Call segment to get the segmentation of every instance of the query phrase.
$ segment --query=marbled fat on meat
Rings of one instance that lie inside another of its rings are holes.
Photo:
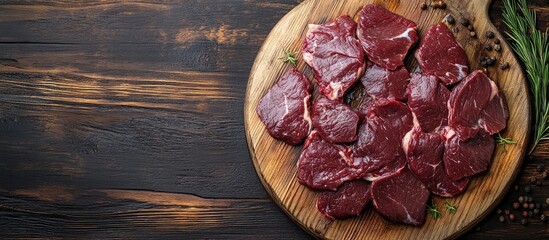
[[[285,142],[291,145],[297,145],[306,137],[312,127],[311,120],[309,114],[309,104],[310,94],[312,90],[312,85],[306,77],[296,69],[291,69],[282,76],[275,85],[268,90],[268,91],[260,100],[256,110],[261,120],[265,125],[268,132],[274,138]]]
[[[482,130],[478,132],[475,136],[463,142],[452,129],[448,129],[445,135],[446,140],[445,141],[444,163],[446,171],[451,180],[456,181],[486,171],[490,163],[493,152],[494,152],[495,144],[494,138],[486,133]]]
[[[320,25],[310,24],[302,49],[304,61],[312,68],[321,93],[330,99],[333,100],[342,98],[345,93],[358,79],[363,74],[365,62],[364,53],[358,41],[354,36],[356,25],[353,19],[348,16],[341,16],[330,22]]]
[[[395,70],[403,65],[403,61],[409,49],[418,39],[416,29],[417,27],[415,23],[387,10],[379,5],[370,4],[365,6],[359,13],[357,36],[370,61],[384,68],[391,70]]]
[[[439,23],[430,27],[421,41],[418,48],[415,53],[415,56],[418,61],[420,67],[425,74],[434,75],[440,78],[445,85],[449,85],[458,82],[469,74],[469,70],[467,57],[464,51],[456,41],[452,33],[445,24]]]

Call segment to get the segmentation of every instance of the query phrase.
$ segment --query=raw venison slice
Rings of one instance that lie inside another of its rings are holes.
[[[313,130],[305,142],[302,152],[298,161],[298,173],[297,177],[299,182],[315,190],[329,190],[334,191],[343,183],[347,181],[357,179],[357,175],[352,169],[347,166],[345,158],[349,158],[350,150],[347,146],[332,144],[322,140],[318,132]]]
[[[421,41],[419,46],[415,53],[415,56],[418,61],[420,67],[425,74],[434,75],[440,78],[445,85],[449,85],[459,81],[468,75],[469,71],[467,57],[464,51],[456,41],[451,32],[446,25],[441,22],[430,27]]]
[[[444,164],[448,175],[454,182],[464,178],[477,174],[486,170],[490,163],[495,146],[495,142],[492,136],[488,135],[483,131],[479,131],[477,135],[465,141],[460,140],[455,131],[449,128],[445,135],[446,141],[445,141]]]
[[[506,101],[494,82],[487,77],[482,71],[477,70],[471,73],[465,80],[460,83],[453,89],[448,102],[448,107],[449,111],[448,118],[448,125],[454,129],[458,134],[462,141],[464,141],[475,135],[481,128],[490,134],[494,134],[505,128],[508,115],[508,111]]]
[[[371,183],[363,180],[356,180],[345,183],[341,186],[340,186],[336,192],[329,191],[321,192],[317,200],[317,209],[329,220],[342,219],[359,215],[364,208],[371,200]]]
[[[363,74],[365,62],[363,51],[358,41],[354,36],[356,25],[353,19],[348,16],[341,16],[330,22],[320,25],[310,24],[302,49],[304,61],[313,69],[316,81],[318,82],[320,92],[332,100],[342,98],[345,93],[358,79]]]
[[[407,157],[410,169],[414,174],[426,187],[430,191],[434,194],[444,197],[451,197],[459,195],[464,191],[468,184],[469,181],[467,177],[457,181],[451,180],[447,174],[443,162],[444,146],[444,142],[438,133],[425,133],[418,127],[415,128],[409,132],[403,140],[403,144]]]
[[[509,116],[508,108],[506,99],[502,92],[498,90],[496,95],[492,97],[492,98],[483,109],[479,121],[479,126],[485,130],[488,134],[492,135],[502,130],[506,127],[506,121]],[[495,92],[492,90],[492,94]]]
[[[413,73],[407,89],[408,105],[416,117],[422,129],[426,132],[432,132],[447,125],[447,114],[448,116],[447,102],[451,92],[433,76],[424,75]]]
[[[359,14],[357,36],[369,60],[382,67],[391,70],[395,70],[403,65],[403,61],[409,49],[418,39],[416,30],[417,26],[414,22],[393,13],[378,5],[371,4],[364,7]]]
[[[374,180],[379,177],[387,175],[405,166],[405,156],[401,146],[402,139],[407,132],[412,128],[412,115],[410,109],[403,103],[395,100],[377,99],[368,112],[365,121],[360,125],[358,139],[356,143],[352,145],[353,153],[353,161],[349,163],[353,168],[358,169],[362,176]]]
[[[363,84],[368,95],[374,98],[380,98],[395,99],[401,101],[406,99],[406,87],[410,78],[410,74],[405,67],[400,67],[393,71],[381,67],[369,61],[368,60],[366,70],[361,79],[362,84]]]
[[[291,69],[282,76],[278,81],[261,99],[256,109],[261,120],[265,125],[268,132],[274,138],[285,142],[291,145],[297,145],[306,137],[312,127],[311,120],[309,114],[309,104],[310,94],[312,90],[312,85],[304,75],[295,69]]]
[[[330,100],[324,97],[321,97],[315,101],[311,111],[312,124],[324,140],[331,143],[343,143],[356,141],[359,116],[346,105],[339,101]]]
[[[393,174],[372,183],[372,196],[373,204],[377,212],[389,220],[395,222],[399,222],[417,226],[424,224],[426,216],[426,204],[430,194],[426,188],[414,175],[408,168],[404,168]]]

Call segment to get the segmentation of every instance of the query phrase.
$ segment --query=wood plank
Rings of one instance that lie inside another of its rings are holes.
[[[316,237],[330,239],[377,239],[381,238],[394,239],[432,239],[455,238],[471,228],[492,211],[496,204],[502,199],[518,172],[527,145],[529,117],[526,82],[517,61],[509,50],[506,44],[502,43],[504,51],[496,58],[511,63],[511,69],[504,71],[498,68],[488,69],[488,73],[497,83],[509,100],[510,116],[507,128],[503,134],[516,140],[517,144],[504,151],[502,147],[498,146],[489,171],[472,180],[466,192],[452,200],[460,210],[457,214],[435,221],[429,218],[424,226],[417,228],[389,223],[376,214],[370,206],[362,216],[353,219],[328,222],[316,209],[316,192],[298,183],[296,176],[296,163],[301,146],[291,147],[270,137],[255,112],[259,100],[263,95],[289,67],[277,60],[277,53],[285,49],[298,49],[303,40],[309,23],[322,23],[344,14],[352,16],[365,4],[374,2],[417,22],[420,35],[429,26],[442,20],[448,12],[432,10],[427,12],[418,8],[420,1],[317,1],[311,0],[303,3],[286,15],[272,30],[262,47],[251,71],[246,94],[245,121],[249,148],[258,174],[268,192],[284,211],[305,229]],[[457,19],[468,18],[479,34],[489,30],[495,31],[486,14],[490,1],[477,1],[473,2],[448,2],[449,12]],[[472,69],[479,69],[478,59],[481,53],[478,49],[482,49],[487,40],[483,36],[472,39],[462,25],[455,38],[464,47]],[[305,65],[301,60],[298,69],[308,71]],[[444,200],[437,197],[434,201],[441,204]],[[407,68],[414,69],[409,61]],[[500,34],[495,35],[501,39]]]

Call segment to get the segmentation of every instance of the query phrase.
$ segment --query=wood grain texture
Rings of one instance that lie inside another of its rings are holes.
[[[509,100],[510,116],[507,128],[502,134],[515,140],[517,144],[510,147],[505,152],[501,146],[497,147],[489,171],[481,176],[473,178],[465,194],[452,199],[461,211],[454,215],[436,220],[428,219],[425,225],[419,228],[389,223],[376,214],[370,206],[361,217],[347,220],[329,222],[316,210],[316,197],[317,193],[298,183],[296,176],[296,163],[302,146],[293,147],[271,138],[255,112],[259,100],[289,66],[277,60],[284,49],[296,50],[301,47],[309,23],[323,23],[341,15],[354,16],[363,5],[370,3],[380,4],[392,11],[416,22],[421,35],[428,26],[440,21],[448,12],[439,10],[423,11],[418,7],[421,1],[333,1],[309,0],[301,4],[281,19],[268,36],[258,54],[251,71],[246,94],[245,111],[245,121],[249,147],[258,175],[273,198],[289,216],[306,230],[317,237],[331,239],[439,239],[454,238],[462,234],[484,218],[504,196],[519,170],[527,143],[530,122],[527,84],[518,62],[509,51],[507,44],[502,44],[504,51],[496,56],[501,61],[508,61],[512,67],[504,71],[497,68],[489,68],[488,73],[496,82]],[[496,30],[490,22],[487,13],[490,1],[460,2],[448,2],[448,11],[457,19],[468,18],[480,37],[472,39],[464,27],[460,26],[456,39],[465,49],[472,69],[479,69],[478,60],[484,54],[483,47],[489,40],[484,38],[483,33]],[[297,67],[314,78],[301,60]],[[409,69],[414,69],[414,58],[407,59]],[[434,198],[435,202],[442,206],[444,199]],[[503,38],[497,33],[496,38]]]
[[[250,69],[261,45],[275,24],[303,0],[159,0],[122,1],[116,0],[0,0],[0,177],[0,239],[309,239],[313,238],[298,227],[275,205],[258,180],[246,146],[242,114],[246,84]],[[463,239],[549,239],[549,226],[536,220],[524,227],[518,222],[501,224],[494,213],[465,235]],[[549,169],[549,143],[542,143],[532,159],[526,161],[515,184],[523,187],[530,184],[529,177],[539,174],[534,170],[539,163]],[[545,0],[529,0],[529,6],[537,10],[540,30],[549,27],[549,3]],[[501,20],[502,2],[495,0],[490,9],[491,19],[500,31],[506,30]],[[529,195],[539,202],[548,197],[549,183],[547,179]],[[519,194],[524,195],[522,191],[510,192],[498,207],[508,209]],[[194,196],[201,198],[199,207]],[[185,223],[184,219],[202,224]]]

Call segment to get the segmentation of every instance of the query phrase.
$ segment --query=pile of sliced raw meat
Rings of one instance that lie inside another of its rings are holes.
[[[422,72],[410,73],[403,64],[403,60],[418,39],[416,24],[377,5],[367,5],[360,11],[358,25],[350,16],[341,16],[330,22],[319,25],[311,24],[302,47],[303,59],[312,68],[320,96],[313,101],[311,95],[313,87],[305,75],[294,69],[285,73],[260,101],[257,112],[271,136],[292,145],[298,145],[306,138],[298,164],[298,180],[309,188],[320,191],[317,203],[318,210],[331,220],[359,215],[371,200],[377,212],[390,221],[418,226],[425,222],[427,202],[432,194],[451,198],[464,192],[471,177],[488,169],[495,146],[493,135],[506,127],[508,112],[506,101],[496,84],[481,71],[470,72],[466,55],[444,23],[435,24],[427,30],[414,53]],[[358,108],[354,109],[344,103],[345,94],[358,82],[363,85],[366,95]]]

